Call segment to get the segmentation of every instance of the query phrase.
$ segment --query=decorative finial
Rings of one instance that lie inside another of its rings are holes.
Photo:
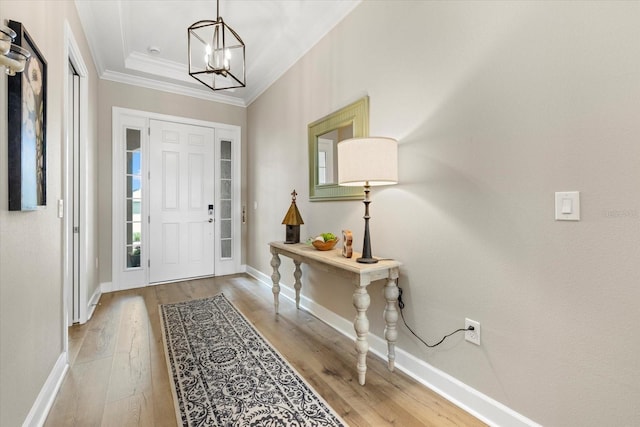
[[[291,192],[292,198],[292,202],[295,203],[296,197],[298,193],[297,193],[295,189],[294,189],[292,193]]]

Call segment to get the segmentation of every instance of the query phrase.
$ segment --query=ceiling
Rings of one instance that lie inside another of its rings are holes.
[[[195,22],[207,19],[216,20],[216,0],[76,0],[75,2],[100,78],[246,107],[275,81],[352,10],[356,7],[361,0],[220,0],[220,17],[239,34],[246,46],[246,87],[215,92],[188,75],[187,28]],[[152,53],[150,48],[157,48],[160,52]]]

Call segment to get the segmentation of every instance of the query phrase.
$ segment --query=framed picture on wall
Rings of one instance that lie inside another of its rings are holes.
[[[46,205],[47,190],[46,181],[46,118],[47,82],[47,63],[32,38],[20,22],[9,21],[9,27],[15,31],[17,35],[14,42],[31,53],[31,57],[27,62],[24,71],[8,78],[8,186],[9,210],[16,211],[35,210]]]

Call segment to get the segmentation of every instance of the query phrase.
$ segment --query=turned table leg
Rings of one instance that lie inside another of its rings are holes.
[[[398,335],[396,326],[398,318],[398,312],[396,306],[397,300],[399,295],[399,291],[397,285],[396,280],[398,276],[398,269],[392,269],[387,280],[384,290],[384,294],[386,301],[384,313],[385,326],[384,335],[388,345],[388,369],[393,372],[395,365],[395,345]]]
[[[295,294],[296,308],[300,309],[300,299],[301,281],[300,279],[302,275],[302,272],[300,267],[301,263],[301,261],[294,260],[295,268],[294,274],[295,282],[294,286],[295,292]]]
[[[279,295],[280,289],[279,282],[281,277],[278,269],[280,265],[281,261],[278,254],[275,250],[271,249],[272,256],[271,263],[270,263],[273,269],[273,272],[271,276],[273,285],[272,292],[274,296],[274,301],[275,313],[278,314],[279,310]]]
[[[364,386],[367,368],[366,363],[366,358],[369,347],[367,337],[369,330],[369,323],[366,312],[370,304],[370,298],[365,286],[360,285],[356,289],[353,296],[353,304],[357,312],[354,323],[354,327],[357,335],[356,344],[357,358],[358,356],[357,367],[359,384]]]

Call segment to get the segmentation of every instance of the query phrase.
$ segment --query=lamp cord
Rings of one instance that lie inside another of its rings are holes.
[[[445,339],[459,332],[470,330],[471,331],[475,329],[472,325],[467,328],[461,328],[454,331],[446,335],[439,341],[435,344],[431,345],[429,344],[414,332],[413,330],[407,323],[404,316],[404,309],[405,305],[402,299],[403,292],[402,288],[398,286],[399,293],[398,298],[398,305],[400,309],[400,313],[404,324],[409,331],[421,342],[428,348],[433,348],[443,343]],[[396,280],[396,284],[398,283]]]

